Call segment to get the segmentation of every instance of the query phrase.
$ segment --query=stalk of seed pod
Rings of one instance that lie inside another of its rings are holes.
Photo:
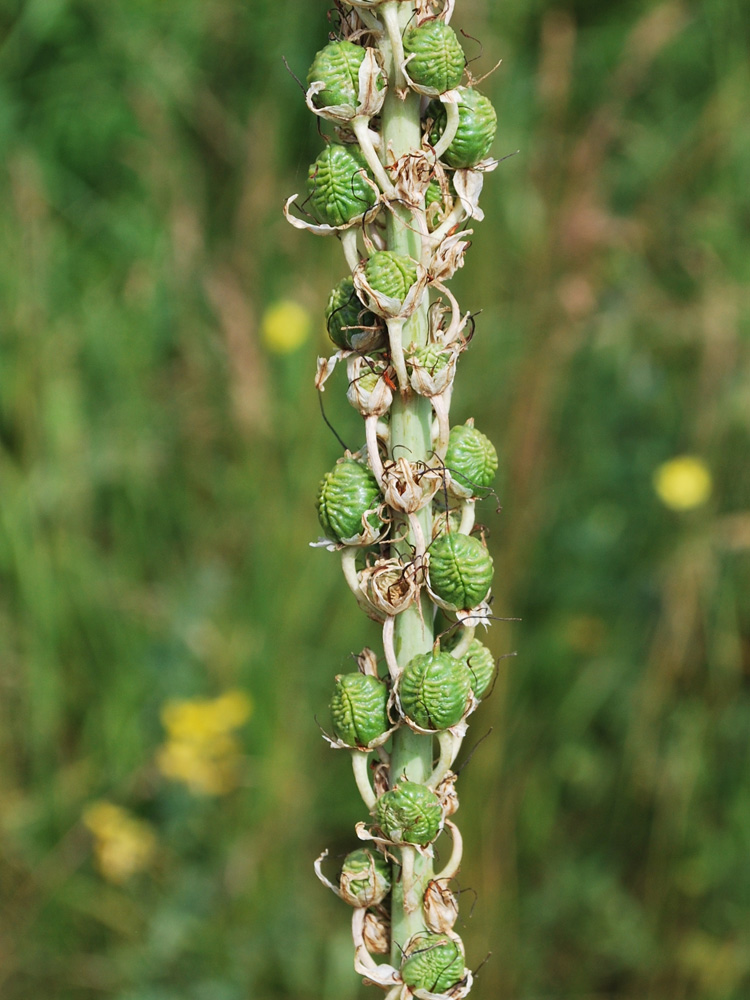
[[[462,332],[468,319],[444,284],[463,263],[465,222],[481,215],[477,203],[497,120],[490,101],[471,86],[461,87],[465,61],[457,34],[448,26],[453,0],[422,0],[414,7],[399,0],[352,0],[338,4],[341,35],[318,52],[308,74],[307,107],[336,128],[308,173],[308,196],[300,211],[314,214],[315,224],[290,213],[293,195],[284,208],[290,223],[319,235],[339,235],[351,275],[339,282],[328,300],[325,320],[338,354],[320,361],[316,385],[321,389],[339,358],[347,358],[348,400],[366,420],[366,447],[346,456],[322,480],[316,504],[326,547],[341,550],[345,578],[365,613],[383,624],[384,672],[369,649],[358,657],[359,672],[337,676],[331,708],[335,747],[351,752],[355,778],[371,820],[357,824],[358,837],[374,843],[347,856],[339,887],[319,876],[356,909],[352,922],[356,970],[395,1000],[427,994],[459,1000],[472,987],[462,943],[453,930],[456,903],[449,884],[460,866],[462,839],[450,817],[458,807],[452,766],[470,715],[490,685],[493,663],[488,650],[473,636],[477,623],[486,623],[493,564],[482,540],[473,536],[474,502],[488,490],[498,462],[490,442],[469,423],[450,430],[448,411],[457,359],[469,343]],[[448,867],[435,874],[435,842],[446,835],[454,843]],[[373,960],[386,952],[390,922],[390,964]],[[438,608],[441,632],[433,634]]]

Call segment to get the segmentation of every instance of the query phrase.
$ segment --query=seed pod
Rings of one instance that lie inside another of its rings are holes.
[[[413,990],[423,990],[436,994],[445,994],[464,978],[464,957],[457,941],[446,934],[425,933],[416,934],[409,943],[407,955],[401,967],[401,975],[403,982]]]
[[[308,173],[308,189],[310,193],[310,203],[320,219],[331,226],[342,226],[365,213],[376,203],[376,191],[369,185],[364,175],[370,176],[363,156],[357,146],[329,143],[311,166]]]
[[[332,342],[341,349],[363,351],[371,350],[381,345],[384,339],[382,325],[377,317],[367,309],[356,294],[352,278],[348,275],[330,293],[325,312],[327,331]]]
[[[352,906],[359,907],[367,907],[381,902],[391,889],[390,866],[382,855],[365,847],[353,851],[345,858],[339,878],[340,892],[341,898]]]
[[[475,537],[458,533],[451,533],[440,537],[431,545],[428,574],[430,586],[434,594],[452,609],[461,610],[474,608],[486,598],[492,582],[493,562],[486,548]]]
[[[453,381],[458,353],[456,349],[446,348],[437,343],[430,343],[410,352],[408,359],[411,365],[410,384],[415,391],[422,395],[433,397],[445,391]]]
[[[443,816],[440,804],[434,792],[425,786],[414,782],[402,781],[378,799],[376,806],[376,816],[379,826],[389,839],[396,843],[405,843],[426,845],[436,838],[441,828]]]
[[[414,656],[405,667],[399,683],[399,699],[404,715],[423,730],[445,730],[459,722],[466,711],[471,689],[471,680],[465,661],[456,659],[448,653],[430,653]]]
[[[454,426],[450,431],[449,442],[445,460],[445,464],[451,475],[451,485],[458,487],[452,491],[463,497],[473,494],[490,486],[493,480],[498,467],[498,456],[492,442],[473,425],[473,420],[463,425]]]
[[[325,88],[315,95],[314,103],[317,108],[346,105],[356,106],[358,102],[359,83],[358,78],[359,70],[365,55],[365,49],[348,41],[335,41],[328,44],[316,54],[307,76],[308,86],[317,81],[325,82]]]
[[[367,522],[375,530],[383,523],[374,510],[381,501],[377,480],[371,471],[360,463],[352,459],[345,459],[338,462],[331,471],[324,476],[319,488],[317,502],[319,521],[327,538],[338,542],[358,537],[364,532],[363,517],[367,511],[374,511],[367,517]]]
[[[452,179],[445,189],[437,179],[433,178],[430,182],[425,192],[425,212],[429,231],[436,229],[447,217],[453,208],[457,195]]]
[[[408,62],[406,70],[411,80],[418,85],[416,89],[424,88],[434,95],[443,93],[458,86],[462,78],[465,64],[464,52],[455,31],[442,20],[434,20],[409,28],[403,36],[404,53],[406,57],[413,56]]]
[[[497,125],[497,116],[494,108],[489,99],[472,88],[460,88],[461,101],[458,105],[459,121],[456,135],[441,158],[448,165],[455,168],[469,168],[475,166],[486,156],[495,137]],[[444,105],[438,101],[431,101],[427,109],[427,117],[434,120],[429,136],[430,144],[436,145],[445,129],[446,113]]]
[[[376,251],[368,260],[364,269],[364,276],[373,289],[387,296],[403,301],[406,297],[411,287],[417,280],[417,271],[413,260],[405,255],[401,255],[391,251]]]
[[[495,660],[490,650],[478,639],[473,639],[463,661],[467,666],[470,678],[471,688],[477,699],[482,699],[490,687],[495,675],[496,665]]]
[[[330,707],[331,718],[335,735],[345,745],[353,748],[368,749],[384,736],[390,727],[387,710],[388,692],[385,684],[375,677],[358,673],[337,675]]]

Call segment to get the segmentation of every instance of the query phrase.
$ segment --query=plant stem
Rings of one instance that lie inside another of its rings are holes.
[[[390,457],[395,460],[405,456],[410,463],[428,460],[432,447],[431,436],[432,408],[428,399],[408,391],[395,395],[391,411]],[[385,162],[421,147],[420,98],[412,91],[402,100],[391,86],[386,97],[382,113],[382,131],[381,156]],[[425,784],[433,769],[433,736],[414,733],[408,726],[402,726],[394,733],[390,768],[391,786],[404,777]],[[423,597],[419,605],[413,605],[396,617],[394,650],[401,669],[415,655],[429,651],[433,643],[432,612],[430,602]],[[403,884],[396,881],[393,891],[392,914],[392,962],[399,967],[403,948],[414,934],[425,929],[421,907],[407,909]],[[411,212],[403,206],[394,206],[387,220],[387,241],[389,250],[421,260],[421,238],[412,223]],[[428,296],[425,292],[421,305],[403,326],[403,345],[426,344],[428,336]],[[431,861],[415,851],[414,874],[416,889],[411,894],[420,899],[433,872]],[[406,519],[395,534],[404,538],[393,546],[393,553],[411,559],[415,538]],[[383,5],[398,16],[401,32],[413,15],[411,4],[397,3]],[[386,37],[381,44],[389,80],[395,80],[397,76],[393,61],[390,39]],[[431,538],[431,514],[428,506],[417,514],[425,539]]]

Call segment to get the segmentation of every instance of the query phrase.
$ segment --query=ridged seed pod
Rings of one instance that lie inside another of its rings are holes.
[[[376,251],[368,260],[364,269],[364,274],[368,282],[375,290],[400,301],[405,299],[410,289],[417,279],[417,272],[414,261],[409,257],[390,251]]]
[[[451,608],[462,610],[474,608],[487,597],[492,581],[493,571],[492,559],[487,550],[477,538],[459,533],[450,533],[440,537],[431,545],[428,575],[432,591]]]
[[[331,718],[335,735],[343,743],[352,748],[369,749],[390,727],[387,711],[388,692],[384,683],[372,675],[357,673],[337,675],[330,707]]]
[[[391,888],[390,865],[379,852],[362,848],[353,851],[345,858],[339,878],[339,882],[341,898],[354,907],[366,907],[380,903],[386,896]]]
[[[330,142],[309,168],[308,177],[309,201],[317,216],[330,226],[342,226],[369,210],[375,204],[376,194],[363,175],[363,171],[369,176],[365,161],[358,147]]]
[[[425,212],[429,232],[435,230],[445,219],[453,208],[457,195],[452,180],[448,183],[448,191],[444,190],[439,181],[433,178],[430,182],[425,192]]]
[[[317,81],[325,82],[325,88],[315,95],[314,102],[317,108],[347,105],[356,106],[358,102],[359,85],[358,78],[359,70],[365,55],[365,49],[348,41],[335,41],[328,44],[316,54],[307,76],[308,86]]]
[[[332,291],[329,297],[325,312],[327,331],[332,342],[342,350],[370,350],[376,348],[384,339],[382,325],[377,317],[365,307],[357,295],[351,276],[347,276]]]
[[[404,714],[422,730],[445,730],[459,722],[467,709],[471,687],[471,679],[465,661],[456,659],[448,653],[429,653],[412,658],[405,667],[399,683],[399,699]]]
[[[482,699],[490,687],[494,677],[496,668],[495,660],[490,650],[479,639],[473,639],[463,660],[467,666],[470,678],[471,688],[477,699]]]
[[[448,447],[444,463],[450,472],[452,482],[458,485],[461,495],[471,494],[489,487],[493,480],[498,467],[498,456],[492,442],[470,423],[451,427]]]
[[[376,804],[376,818],[381,829],[393,842],[426,845],[435,839],[440,830],[443,816],[442,809],[435,793],[424,785],[407,781],[402,781],[381,796]]]
[[[324,476],[319,488],[317,502],[319,520],[326,537],[338,542],[361,535],[363,531],[362,517],[367,511],[377,507],[382,500],[375,475],[366,467],[353,459],[344,459],[336,464],[332,470]],[[373,512],[367,522],[374,528],[378,527],[381,519]]]
[[[409,76],[414,83],[438,94],[443,93],[458,86],[463,75],[465,63],[464,52],[455,31],[443,21],[435,20],[408,29],[404,34],[403,41],[405,57],[413,55],[406,68]]]
[[[471,168],[485,158],[495,137],[497,126],[497,116],[494,108],[489,99],[472,88],[460,88],[462,99],[458,106],[459,122],[455,137],[441,157],[442,161],[454,168]],[[429,136],[430,143],[434,146],[439,140],[444,130],[446,121],[446,113],[444,105],[438,101],[431,101],[427,109],[427,117],[432,118],[434,122]]]
[[[400,971],[403,982],[413,990],[423,990],[435,994],[445,994],[464,978],[464,958],[457,941],[447,935],[430,933],[417,934],[410,942],[408,952]]]

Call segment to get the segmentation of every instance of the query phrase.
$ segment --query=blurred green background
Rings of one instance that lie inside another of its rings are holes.
[[[282,56],[300,78],[327,37],[326,4],[289,0],[3,0],[0,9],[0,989],[3,1000],[346,1000],[375,995],[352,973],[348,911],[313,878],[312,860],[324,848],[347,851],[362,813],[346,762],[320,739],[333,677],[377,632],[356,610],[331,554],[307,546],[319,533],[313,502],[319,478],[341,451],[321,419],[312,382],[316,355],[327,351],[320,315],[330,288],[345,272],[337,244],[293,231],[280,216],[284,197],[300,189],[321,141]],[[500,515],[483,505],[496,566],[495,613],[523,620],[494,626],[488,642],[503,662],[493,696],[474,717],[469,745],[492,728],[462,774],[464,936],[471,966],[483,964],[474,992],[487,1000],[746,1000],[750,995],[750,229],[750,12],[744,0],[460,1],[456,16],[477,76],[504,60],[484,85],[500,113],[495,155],[515,154],[488,177],[473,248],[454,284],[464,308],[482,312],[456,384],[454,421],[474,416],[501,452]],[[362,435],[338,372],[325,393],[328,417],[356,448]],[[293,336],[278,338],[279,303],[303,307]]]

